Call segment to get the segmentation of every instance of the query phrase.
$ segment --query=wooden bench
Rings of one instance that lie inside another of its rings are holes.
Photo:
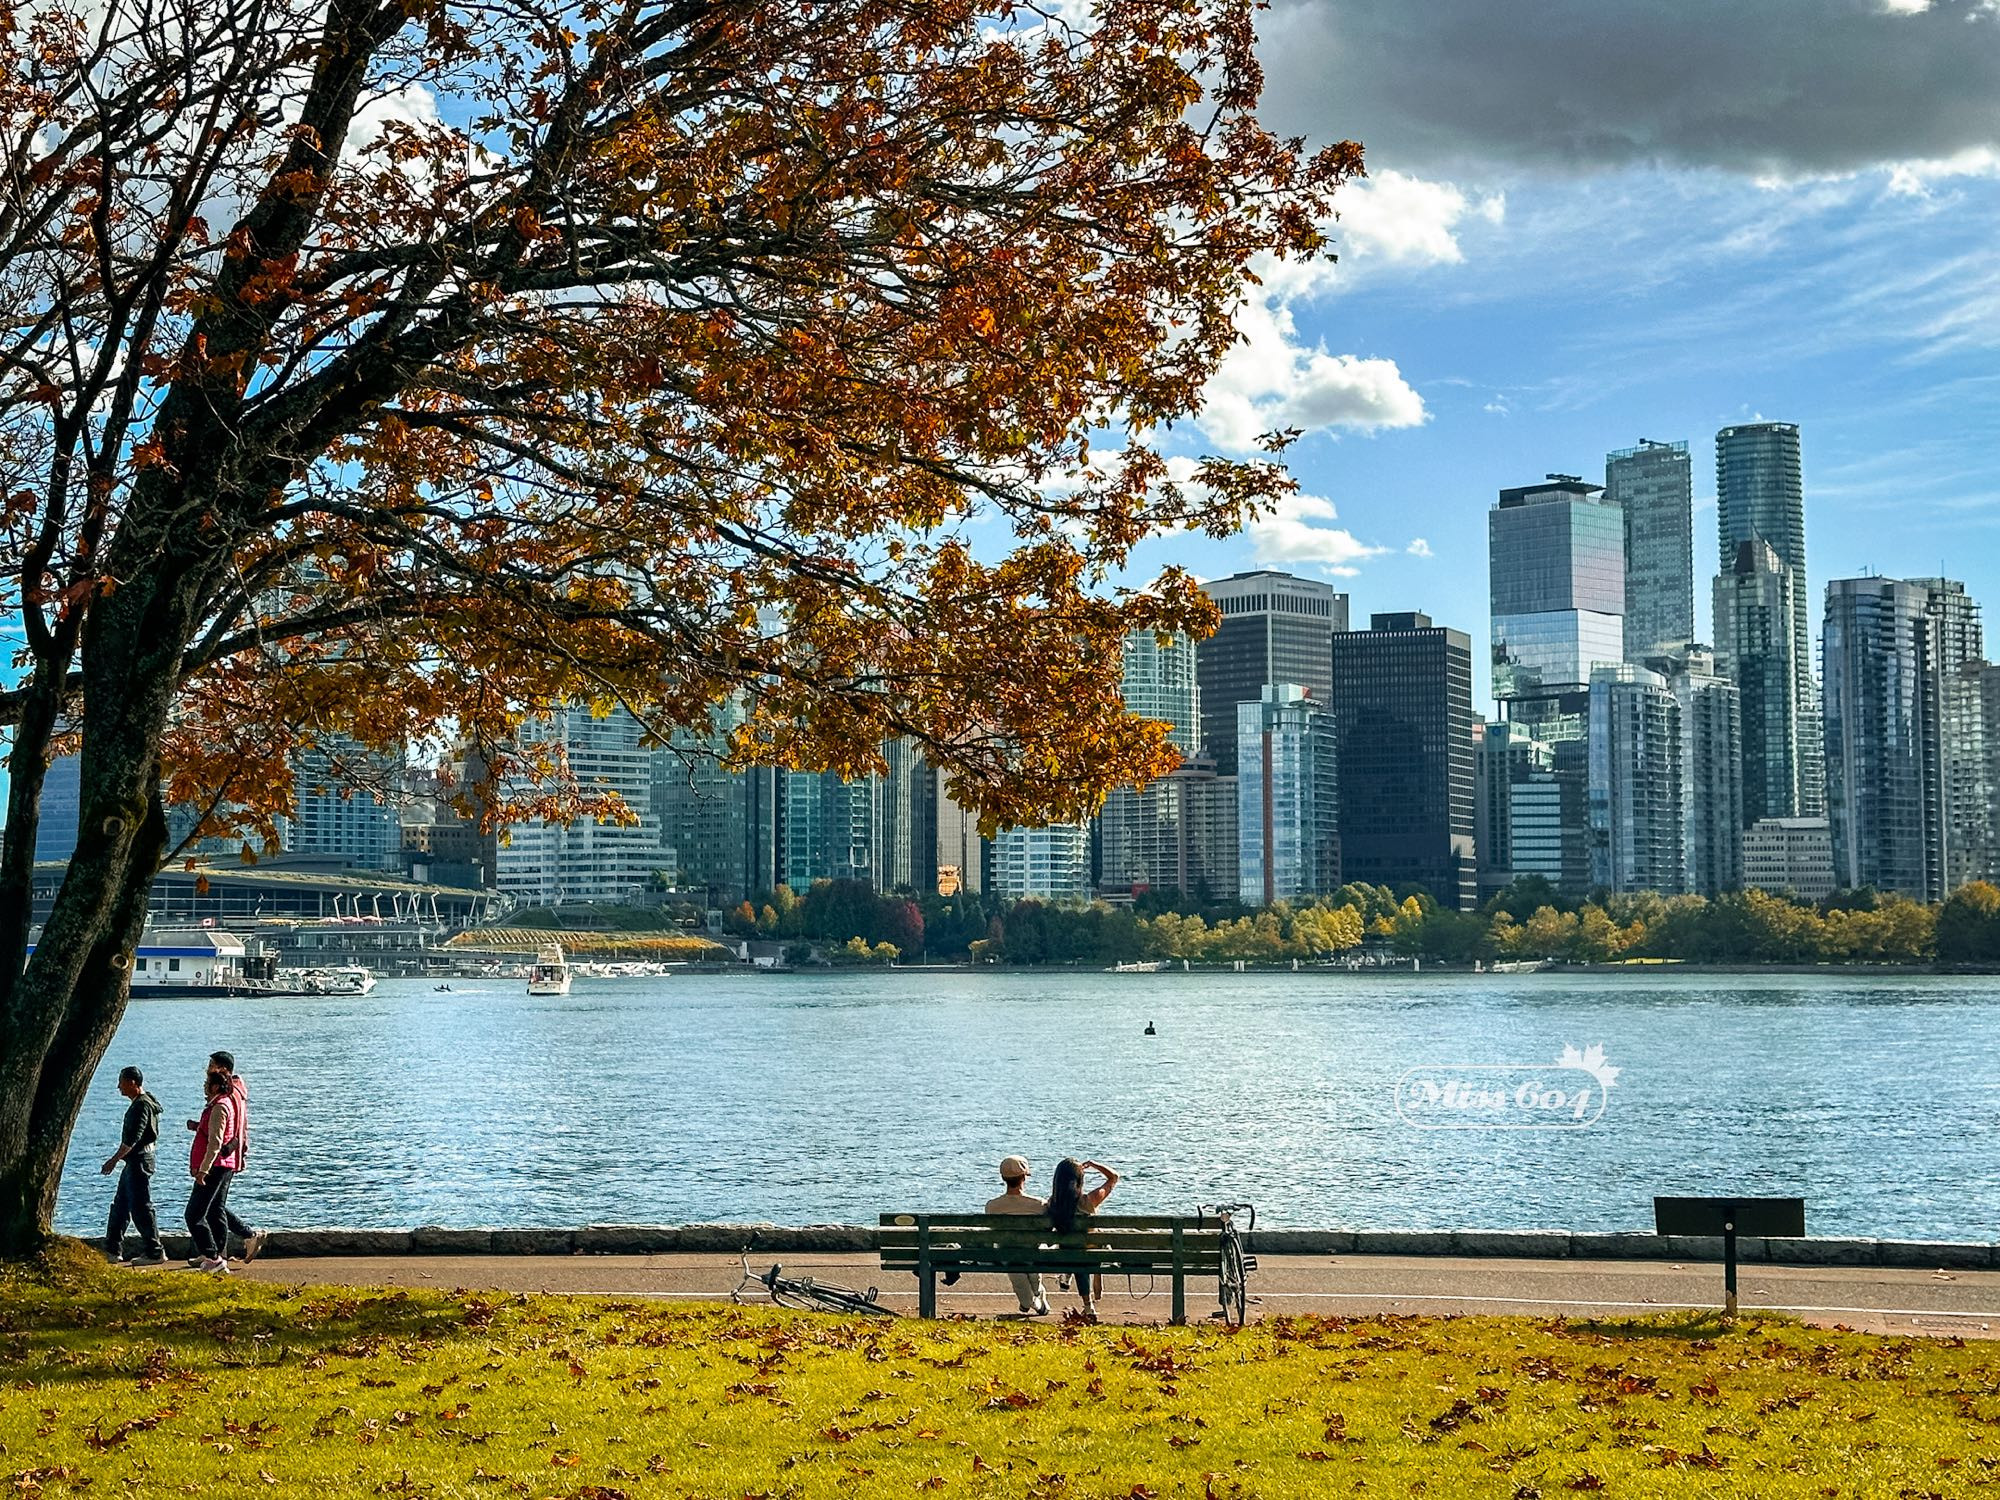
[[[882,1270],[915,1273],[919,1283],[919,1316],[936,1317],[936,1277],[943,1272],[1038,1272],[1042,1273],[1160,1275],[1170,1277],[1172,1322],[1184,1324],[1186,1278],[1221,1276],[1221,1232],[1215,1221],[1179,1216],[1100,1215],[1080,1220],[1077,1232],[1060,1234],[1040,1215],[884,1213],[880,1216],[879,1247]]]

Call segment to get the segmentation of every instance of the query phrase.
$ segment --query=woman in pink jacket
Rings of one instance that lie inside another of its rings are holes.
[[[206,1104],[197,1126],[189,1164],[194,1184],[184,1218],[201,1257],[200,1269],[217,1274],[228,1274],[226,1213],[229,1185],[241,1163],[239,1114],[226,1077],[212,1071],[205,1079]]]

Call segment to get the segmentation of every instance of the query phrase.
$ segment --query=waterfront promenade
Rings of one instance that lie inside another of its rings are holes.
[[[1253,1317],[1281,1314],[1512,1315],[1623,1319],[1682,1309],[1713,1312],[1720,1303],[1722,1272],[1714,1263],[1262,1254],[1251,1284]],[[442,1255],[273,1258],[242,1267],[238,1274],[273,1284],[377,1285],[577,1294],[684,1301],[725,1300],[742,1275],[737,1256],[688,1252],[646,1255]],[[1974,1338],[2000,1337],[2000,1270],[1745,1265],[1742,1272],[1742,1310],[1783,1312],[1817,1325],[1877,1333]],[[756,1270],[781,1261],[787,1271],[852,1286],[879,1285],[883,1302],[905,1313],[915,1310],[915,1283],[906,1276],[884,1276],[873,1253],[815,1251],[763,1252],[752,1255]],[[945,1317],[1012,1315],[1014,1299],[1002,1277],[972,1276],[940,1292],[940,1311]],[[1109,1277],[1100,1307],[1107,1322],[1166,1322],[1168,1288]],[[1213,1282],[1189,1283],[1191,1318],[1212,1308]],[[1057,1313],[1076,1302],[1050,1286]]]

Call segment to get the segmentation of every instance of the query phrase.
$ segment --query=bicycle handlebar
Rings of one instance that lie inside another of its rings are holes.
[[[1239,1213],[1246,1213],[1248,1218],[1245,1233],[1254,1231],[1256,1219],[1255,1205],[1245,1202],[1239,1203],[1221,1203],[1206,1205],[1197,1204],[1197,1220],[1201,1221],[1211,1214],[1221,1217],[1229,1217]]]

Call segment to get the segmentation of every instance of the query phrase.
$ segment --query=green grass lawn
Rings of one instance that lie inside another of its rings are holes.
[[[10,1497],[214,1494],[550,1497],[580,1500],[841,1496],[1145,1497],[1707,1495],[1833,1497],[1956,1496],[1993,1484],[2000,1467],[2000,1345],[1862,1337],[1761,1318],[1730,1328],[1688,1317],[1606,1324],[1508,1319],[1274,1318],[1247,1331],[1050,1327],[1005,1322],[873,1323],[716,1305],[438,1293],[282,1289],[176,1271],[115,1272],[70,1249],[36,1272],[0,1272],[0,1489]]]

